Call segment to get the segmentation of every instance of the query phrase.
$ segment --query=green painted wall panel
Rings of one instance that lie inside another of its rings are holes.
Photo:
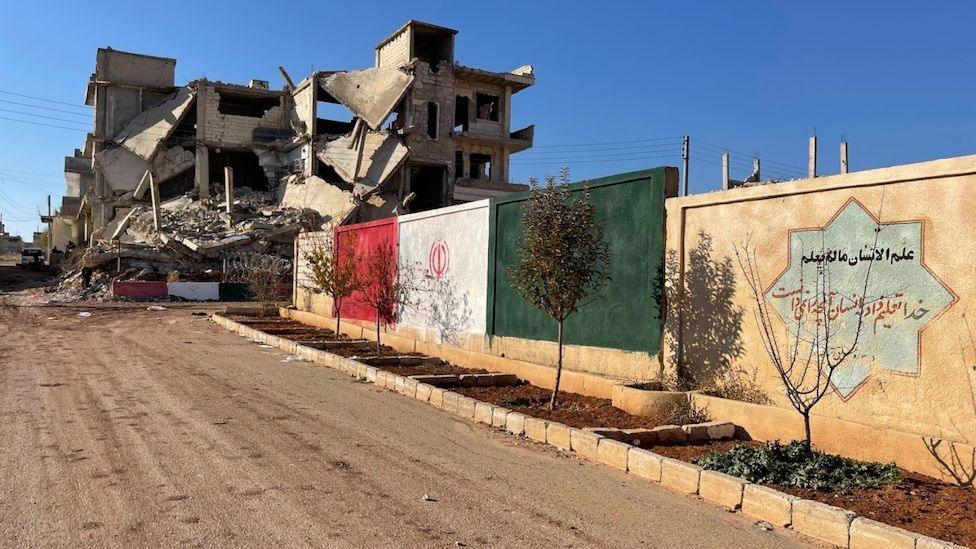
[[[567,320],[565,337],[568,344],[602,347],[657,353],[661,346],[660,306],[654,286],[659,284],[664,244],[664,203],[667,180],[669,168],[657,168],[588,181],[597,216],[604,222],[605,237],[611,252],[611,280],[592,301]],[[506,336],[540,340],[556,340],[556,325],[544,313],[533,308],[511,287],[506,268],[519,262],[518,243],[522,233],[522,208],[530,193],[520,193],[491,200],[489,255],[487,328],[489,335]],[[576,183],[570,186],[573,192],[581,192],[584,184]]]

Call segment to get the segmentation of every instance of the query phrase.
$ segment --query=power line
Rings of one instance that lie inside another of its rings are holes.
[[[0,99],[0,102],[8,104],[23,106],[68,114],[90,118],[91,116],[91,112],[84,113],[60,109],[27,103]]]
[[[0,93],[10,95],[46,102],[56,104],[60,104],[74,107],[79,108],[92,108],[87,105],[78,105],[77,103],[73,103],[55,100],[13,92],[5,90],[0,90]]]
[[[585,143],[575,144],[543,145],[533,146],[533,148],[552,148],[575,147],[584,147],[598,145],[604,145],[625,144],[649,142],[671,140],[680,141],[681,137],[663,137],[659,138],[653,138],[633,140],[624,141],[608,142]]]
[[[47,119],[81,125],[86,126],[89,124],[83,122],[71,120],[28,112],[20,111],[9,109],[0,108],[0,111],[5,112]]]
[[[30,124],[40,126],[62,129],[87,133],[88,130],[80,128],[74,128],[43,123],[17,119],[5,117],[0,116],[0,120],[5,120],[15,122]]]

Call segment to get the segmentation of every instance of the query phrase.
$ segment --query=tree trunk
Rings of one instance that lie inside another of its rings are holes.
[[[804,425],[805,439],[805,444],[808,451],[812,450],[812,441],[810,421],[810,412],[808,411],[803,414]]]
[[[381,354],[380,318],[378,311],[377,310],[376,321],[376,347],[377,355]]]
[[[336,306],[336,318],[337,322],[336,327],[336,338],[337,340],[341,339],[341,299],[335,300]]]
[[[549,405],[551,410],[557,406],[557,397],[559,389],[561,374],[563,363],[563,321],[559,320],[557,323],[557,339],[558,355],[555,382]]]

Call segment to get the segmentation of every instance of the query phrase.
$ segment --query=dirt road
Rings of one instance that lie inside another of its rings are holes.
[[[537,444],[518,440],[310,363],[282,361],[283,353],[262,348],[190,314],[192,307],[150,312],[141,307],[127,311],[94,309],[91,318],[76,317],[77,309],[8,307],[0,316],[0,512],[0,547],[167,546],[488,547],[784,547],[801,545],[796,536],[761,531],[748,520],[603,467],[585,463]]]

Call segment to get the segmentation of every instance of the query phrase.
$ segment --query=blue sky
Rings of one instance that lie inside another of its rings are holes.
[[[836,173],[838,143],[845,135],[851,147],[851,168],[856,170],[973,153],[976,148],[976,50],[972,31],[976,4],[968,2],[841,2],[457,2],[115,2],[103,0],[85,5],[67,1],[7,3],[0,21],[0,90],[75,104],[65,105],[0,93],[0,209],[10,231],[30,237],[47,193],[63,194],[62,158],[81,144],[91,114],[81,105],[98,46],[178,58],[178,84],[198,77],[237,82],[259,77],[281,86],[276,67],[283,64],[297,81],[311,70],[370,67],[375,44],[407,19],[414,18],[458,29],[456,57],[464,65],[507,71],[524,64],[534,64],[538,84],[514,97],[513,129],[536,123],[536,148],[513,158],[513,181],[556,172],[561,164],[569,164],[574,180],[680,162],[680,135],[692,135],[692,193],[719,188],[721,148],[733,150],[733,178],[746,177],[753,154],[759,154],[769,175],[792,176],[804,174],[808,136],[819,135],[821,172]],[[12,118],[74,128],[70,130],[2,120]],[[10,102],[42,106],[66,111],[43,110]]]

